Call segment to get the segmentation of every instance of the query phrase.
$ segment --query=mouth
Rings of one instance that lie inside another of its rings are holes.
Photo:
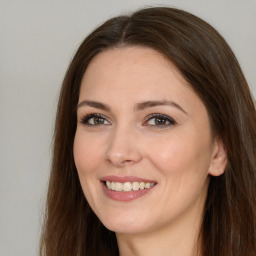
[[[134,177],[123,177],[109,176],[101,179],[102,187],[103,185],[103,190],[108,197],[114,200],[121,201],[128,201],[136,199],[143,196],[154,188],[157,184],[156,182],[148,180],[146,180]]]
[[[141,190],[148,189],[156,185],[156,183],[150,182],[141,182],[137,181],[131,182],[123,182],[125,183],[111,181],[107,180],[109,181],[105,181],[105,184],[108,189],[111,190],[119,192],[125,192],[136,191]]]

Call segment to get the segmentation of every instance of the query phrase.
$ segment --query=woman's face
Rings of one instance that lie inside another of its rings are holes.
[[[105,226],[111,230],[122,233],[137,233],[151,231],[161,228],[167,228],[180,221],[194,222],[201,218],[202,211],[207,193],[209,174],[220,175],[224,169],[224,165],[221,142],[213,137],[211,133],[208,113],[204,105],[173,65],[157,52],[149,48],[137,47],[124,47],[105,51],[96,56],[89,65],[82,80],[77,113],[78,120],[74,143],[74,157],[81,184],[86,198],[93,210]]]

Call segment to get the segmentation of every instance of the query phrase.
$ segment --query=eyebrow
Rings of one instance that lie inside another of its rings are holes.
[[[176,108],[186,114],[188,113],[178,104],[172,101],[165,100],[161,100],[159,101],[147,101],[140,103],[136,104],[134,108],[135,111],[141,111],[147,108],[155,107],[158,106],[171,106]],[[86,100],[82,101],[78,104],[77,109],[80,107],[85,106],[87,106],[103,110],[108,111],[112,110],[111,109],[110,106],[107,105],[96,101],[95,101]]]
[[[178,104],[172,101],[165,100],[161,100],[159,101],[148,101],[136,104],[135,109],[135,111],[140,111],[146,109],[144,108],[148,108],[158,106],[171,106],[176,108],[186,114],[188,113]]]
[[[110,111],[112,109],[109,106],[99,102],[93,101],[85,100],[81,102],[80,102],[77,107],[77,109],[80,107],[85,106],[89,106],[95,108],[101,109],[106,111]]]

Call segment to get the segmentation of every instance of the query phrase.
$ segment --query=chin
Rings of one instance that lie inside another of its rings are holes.
[[[103,223],[106,228],[116,233],[129,234],[135,234],[142,233],[148,230],[146,229],[148,228],[142,227],[140,224],[138,227],[138,224],[132,225],[124,223],[122,225],[110,224],[105,225],[104,223]]]
[[[109,216],[111,217],[104,216],[100,218],[101,221],[106,228],[116,233],[121,233],[132,234],[141,233],[146,231],[150,229],[150,223],[154,222],[147,220],[145,217],[142,221],[142,218],[134,217],[133,215],[129,216],[124,216],[112,217],[116,215]]]

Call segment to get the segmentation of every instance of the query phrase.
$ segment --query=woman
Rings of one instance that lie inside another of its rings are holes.
[[[227,256],[256,255],[256,115],[254,103],[245,79],[234,54],[221,36],[208,24],[189,13],[174,8],[149,8],[135,12],[130,16],[121,16],[109,20],[90,34],[80,46],[66,74],[60,96],[56,122],[52,170],[48,193],[46,215],[41,244],[41,255],[157,255],[188,255]]]

